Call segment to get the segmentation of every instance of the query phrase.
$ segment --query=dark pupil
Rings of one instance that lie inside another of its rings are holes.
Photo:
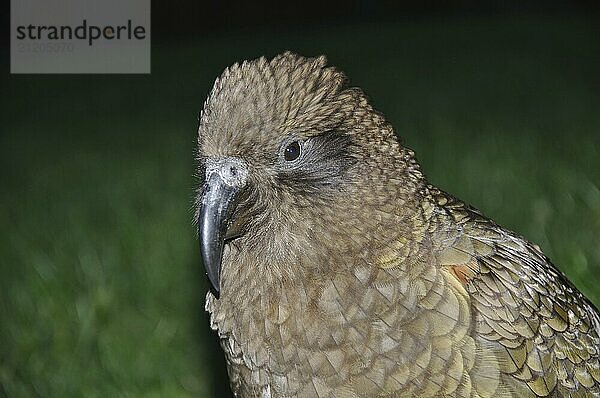
[[[292,161],[298,158],[300,154],[300,147],[299,143],[296,141],[294,142],[293,142],[287,146],[284,153],[284,157],[286,161]]]

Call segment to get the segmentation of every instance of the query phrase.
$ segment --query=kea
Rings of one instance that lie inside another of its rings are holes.
[[[477,210],[428,183],[412,151],[401,142],[383,115],[374,109],[361,89],[349,86],[344,73],[328,65],[325,57],[307,58],[287,52],[270,59],[261,58],[228,67],[216,81],[199,117],[197,171],[202,178],[196,201],[200,252],[211,286],[205,305],[224,352],[232,391],[238,397],[600,397],[600,319],[597,309],[559,272],[537,246],[492,221]]]

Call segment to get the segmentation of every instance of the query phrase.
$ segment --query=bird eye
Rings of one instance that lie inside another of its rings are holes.
[[[301,151],[301,149],[300,145],[298,141],[294,141],[287,146],[284,151],[284,157],[286,161],[293,161],[297,159],[300,155]]]

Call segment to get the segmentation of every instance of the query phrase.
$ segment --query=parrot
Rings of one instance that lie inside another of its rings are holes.
[[[210,285],[205,306],[224,353],[232,394],[242,397],[600,397],[600,318],[597,308],[558,270],[536,245],[491,220],[476,209],[429,183],[413,151],[406,147],[384,115],[374,109],[363,90],[349,85],[347,75],[329,64],[325,56],[307,57],[286,51],[270,59],[264,57],[231,65],[217,78],[199,116],[196,174],[201,177],[195,198],[195,219],[201,256]]]

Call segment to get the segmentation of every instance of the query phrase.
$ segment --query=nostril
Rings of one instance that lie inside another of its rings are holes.
[[[237,185],[241,186],[245,185],[248,174],[247,166],[246,163],[241,160],[234,158],[225,158],[214,165],[213,169],[227,185]]]

